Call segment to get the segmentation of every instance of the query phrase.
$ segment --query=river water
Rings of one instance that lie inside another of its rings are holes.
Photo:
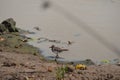
[[[14,18],[14,19],[17,23],[17,27],[22,28],[20,29],[28,30],[32,32],[35,32],[35,34],[26,34],[26,36],[33,38],[33,40],[28,42],[30,44],[36,47],[40,48],[41,52],[42,50],[42,55],[47,58],[52,59],[52,56],[56,56],[55,55],[49,48],[50,46],[54,44],[54,45],[59,47],[68,49],[70,51],[66,51],[59,54],[61,58],[58,60],[65,61],[76,61],[80,60],[91,59],[94,61],[108,60],[112,60],[118,58],[120,58],[120,35],[119,37],[120,31],[120,1],[118,0],[49,0],[50,4],[47,8],[43,8],[43,6],[44,0],[0,0],[0,21],[4,20],[10,17]],[[42,38],[40,37],[45,38],[52,40],[58,40],[59,42],[57,43],[45,41],[41,42],[36,39],[38,38]],[[36,29],[32,28],[37,26],[40,28],[40,31],[34,30]],[[67,44],[68,40],[74,42],[70,45]]]

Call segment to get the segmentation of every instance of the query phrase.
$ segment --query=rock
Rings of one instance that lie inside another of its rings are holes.
[[[25,80],[30,80],[29,77],[28,78],[26,75]]]
[[[28,79],[22,75],[21,75],[17,73],[13,73],[15,74],[10,74],[4,75],[2,80],[31,80],[29,79]]]
[[[6,31],[7,31],[7,30],[4,24],[0,24],[0,32],[3,33]]]
[[[120,62],[116,64],[118,65],[116,66],[120,66]]]
[[[3,29],[0,29],[0,32],[8,31],[11,32],[18,32],[17,28],[14,26],[16,26],[16,22],[12,19],[14,18],[9,18],[5,20],[1,23],[1,28]]]
[[[14,66],[16,66],[16,63],[8,61],[7,61],[3,63],[3,66],[9,67]]]
[[[25,39],[21,41],[25,42],[29,42],[28,41],[27,39]]]
[[[52,72],[53,71],[53,67],[52,66],[48,66],[47,72],[48,70],[48,72]]]
[[[15,48],[19,48],[19,46],[15,45]]]
[[[40,28],[38,27],[35,27],[33,28],[37,30],[40,31]]]
[[[65,68],[65,72],[68,73],[70,73],[74,71],[73,67],[69,66],[66,66]]]
[[[0,42],[4,41],[5,39],[4,38],[0,36]]]
[[[0,52],[3,52],[2,48],[1,50],[0,48]]]
[[[6,75],[6,77],[5,75],[3,79],[6,80],[12,80],[14,78],[10,75]]]
[[[113,75],[109,73],[108,75],[107,73],[107,78],[110,79],[114,78],[113,77]]]

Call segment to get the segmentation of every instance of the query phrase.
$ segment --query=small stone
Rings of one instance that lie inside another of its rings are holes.
[[[83,73],[80,71],[77,72],[77,73],[82,75]]]
[[[54,69],[50,66],[48,66],[48,72],[52,72],[53,70]]]
[[[15,48],[19,48],[16,44],[15,47]]]
[[[1,50],[0,48],[0,52],[3,52],[2,48]]]
[[[3,66],[9,67],[14,66],[16,66],[16,63],[12,62],[11,62],[7,61],[9,62],[5,62],[4,61]]]
[[[116,64],[118,65],[116,66],[120,66],[120,62]]]
[[[113,75],[111,74],[107,74],[107,78],[109,79],[112,79],[113,77]]]
[[[29,76],[28,78],[26,75],[25,80],[29,80]]]

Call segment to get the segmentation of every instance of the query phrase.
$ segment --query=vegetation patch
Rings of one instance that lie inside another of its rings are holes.
[[[4,40],[2,41],[0,41],[0,46],[2,49],[3,50],[9,52],[13,52],[24,53],[28,53],[36,55],[39,53],[38,49],[32,46],[27,44],[26,42],[22,41],[22,40],[26,39],[18,34],[20,33],[18,32],[14,32],[16,33],[12,33],[0,35],[3,39],[4,37]]]

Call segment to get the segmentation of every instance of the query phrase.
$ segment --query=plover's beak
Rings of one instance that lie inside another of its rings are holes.
[[[53,45],[50,47],[48,48],[53,48],[55,46]]]
[[[52,48],[52,46],[48,47],[51,48]]]

